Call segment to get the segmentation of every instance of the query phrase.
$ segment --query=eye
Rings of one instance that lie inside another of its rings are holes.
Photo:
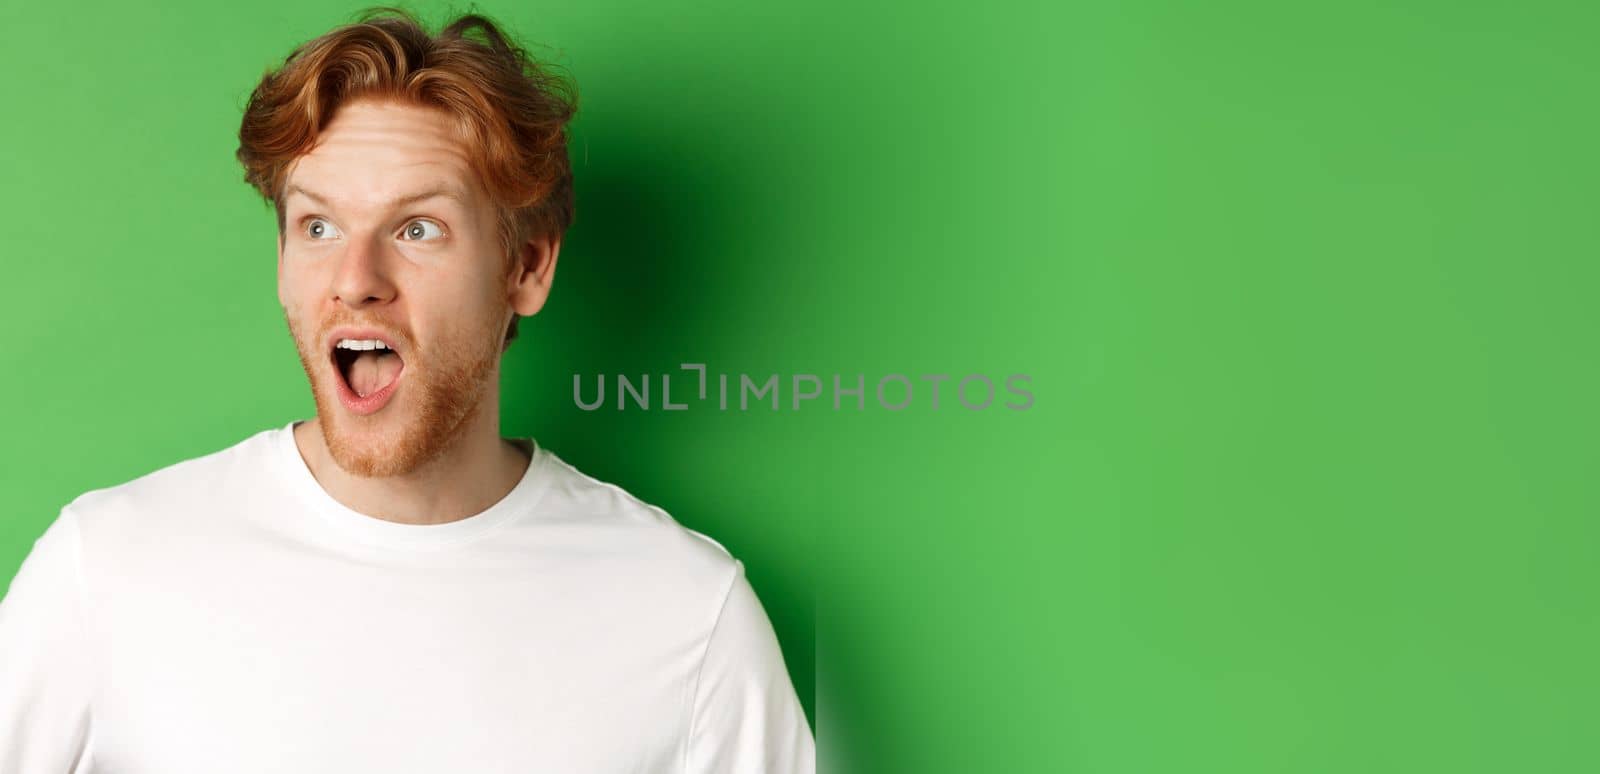
[[[321,218],[314,218],[306,223],[305,234],[314,240],[332,239],[343,235],[331,222]]]
[[[432,221],[420,219],[409,223],[402,231],[402,239],[413,241],[421,241],[439,238],[443,236],[442,228]]]

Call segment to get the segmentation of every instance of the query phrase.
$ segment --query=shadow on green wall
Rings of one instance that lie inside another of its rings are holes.
[[[574,131],[572,152],[577,190],[577,218],[564,240],[550,302],[538,316],[521,320],[518,338],[503,361],[502,421],[508,433],[528,434],[588,475],[618,485],[648,503],[662,507],[683,525],[711,536],[745,563],[747,575],[772,620],[800,700],[815,725],[815,652],[814,563],[809,551],[785,545],[763,528],[760,518],[782,510],[727,492],[724,473],[711,463],[691,480],[666,469],[659,461],[687,453],[688,441],[731,418],[694,412],[617,411],[609,386],[606,405],[594,412],[577,409],[571,392],[574,373],[590,380],[603,373],[613,387],[616,372],[663,374],[698,352],[690,319],[711,319],[733,299],[697,278],[717,275],[720,263],[738,259],[709,249],[705,238],[737,221],[746,206],[736,193],[757,184],[766,173],[757,167],[733,170],[745,180],[734,180],[696,160],[713,154],[713,136],[672,140],[650,124],[623,125],[601,121]]]

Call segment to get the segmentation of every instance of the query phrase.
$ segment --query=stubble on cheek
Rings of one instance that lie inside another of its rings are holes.
[[[482,329],[469,333],[465,338],[425,359],[426,365],[416,391],[416,415],[406,434],[405,442],[397,451],[411,467],[425,464],[455,445],[477,417],[489,395],[489,386],[499,359],[500,349],[485,347],[488,337]]]
[[[285,320],[313,397],[317,416],[321,421],[322,433],[326,442],[332,437],[343,433],[330,432],[328,425],[333,419],[337,402],[336,385],[327,382],[331,378],[337,378],[326,365],[324,355],[309,348],[316,346],[316,336],[310,336],[296,324],[292,313],[285,307],[284,312]]]

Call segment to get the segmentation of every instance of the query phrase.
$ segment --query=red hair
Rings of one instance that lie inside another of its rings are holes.
[[[245,169],[245,180],[275,206],[281,240],[285,224],[283,185],[293,159],[309,151],[341,105],[356,98],[385,98],[445,110],[467,142],[469,159],[496,208],[500,240],[508,267],[523,240],[540,236],[561,237],[574,219],[574,199],[566,127],[577,110],[575,85],[509,41],[494,22],[477,14],[462,15],[431,36],[407,10],[384,7],[367,10],[356,23],[339,27],[296,48],[277,71],[268,71],[253,91],[240,126],[237,157]],[[506,340],[516,336],[515,315]]]

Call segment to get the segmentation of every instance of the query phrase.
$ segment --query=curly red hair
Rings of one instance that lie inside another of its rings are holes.
[[[574,219],[574,197],[566,128],[577,111],[575,84],[509,41],[494,22],[477,14],[462,15],[431,36],[409,11],[382,6],[364,12],[357,22],[335,29],[296,48],[276,71],[269,70],[253,91],[240,124],[237,158],[245,168],[245,180],[275,207],[281,240],[285,226],[284,187],[289,167],[297,157],[309,151],[342,103],[358,98],[388,98],[441,109],[452,116],[469,145],[471,163],[496,207],[501,245],[508,263],[523,240],[541,236],[561,237]],[[514,316],[506,342],[516,335]]]

